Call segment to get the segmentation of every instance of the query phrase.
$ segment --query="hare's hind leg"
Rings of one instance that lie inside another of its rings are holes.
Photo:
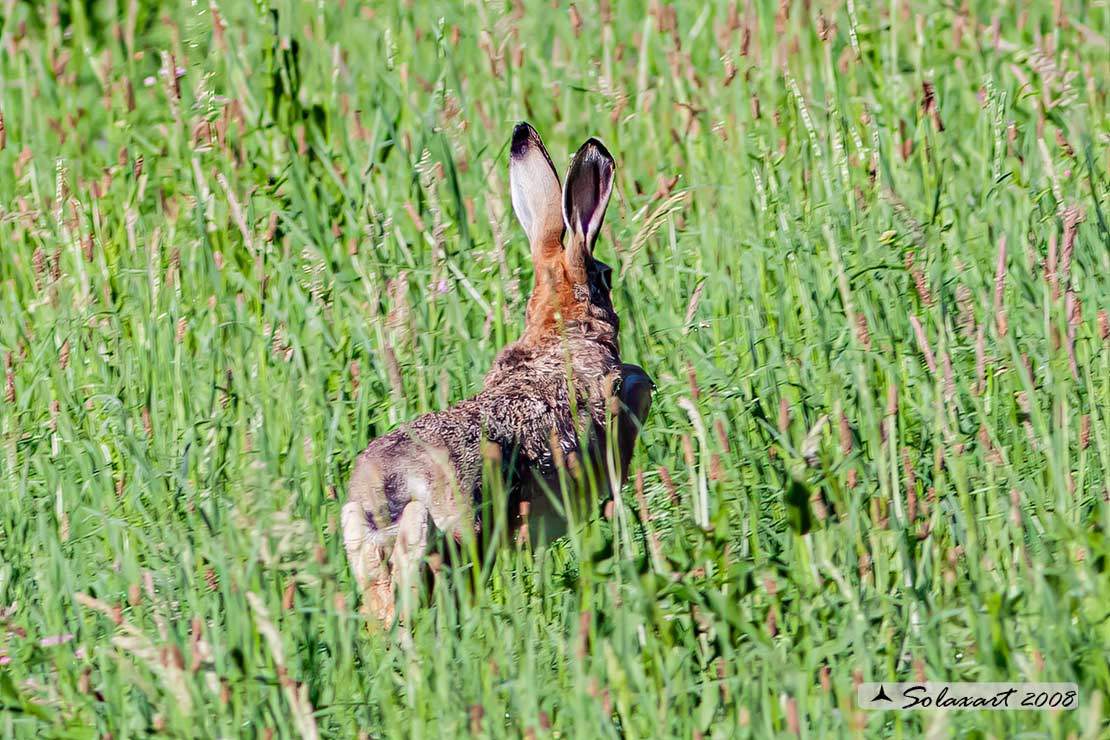
[[[393,598],[400,601],[402,619],[407,622],[416,606],[418,596],[419,576],[420,566],[428,546],[429,512],[425,504],[414,499],[407,504],[401,514],[397,527],[397,537],[391,555]]]
[[[387,625],[392,622],[395,610],[389,568],[384,558],[395,534],[392,526],[383,531],[377,527],[361,504],[356,501],[350,501],[343,506],[341,522],[345,547],[349,563],[360,591],[362,611]]]

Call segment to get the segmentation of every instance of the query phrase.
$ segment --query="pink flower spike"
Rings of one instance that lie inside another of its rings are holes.
[[[6,665],[11,663],[11,658],[5,654],[0,654],[0,665]]]
[[[39,642],[41,647],[52,647],[66,643],[74,639],[74,635],[69,633],[65,633],[57,635],[41,638]]]
[[[87,656],[87,650],[83,647],[78,647],[75,651],[74,655],[78,659],[85,659]]]

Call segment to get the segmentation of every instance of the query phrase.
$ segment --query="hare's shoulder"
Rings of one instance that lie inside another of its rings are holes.
[[[499,385],[513,384],[527,384],[530,380],[534,381],[541,375],[546,375],[557,369],[557,363],[553,362],[553,355],[550,348],[517,341],[507,345],[498,353],[484,379],[484,388],[489,388]]]

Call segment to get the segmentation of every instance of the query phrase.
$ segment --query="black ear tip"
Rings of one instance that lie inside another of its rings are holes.
[[[528,122],[520,122],[514,127],[511,143],[511,156],[515,158],[523,156],[532,144],[538,142],[539,138],[534,128]]]
[[[601,161],[612,163],[613,157],[603,143],[595,137],[591,137],[584,143],[580,149],[580,153],[586,158]]]

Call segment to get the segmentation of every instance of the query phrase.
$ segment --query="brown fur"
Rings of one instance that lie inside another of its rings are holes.
[[[618,346],[619,320],[610,301],[607,267],[592,258],[592,243],[604,212],[613,163],[598,141],[587,142],[571,166],[600,164],[601,191],[588,181],[586,190],[602,194],[579,207],[592,219],[587,226],[572,227],[570,246],[562,248],[563,225],[558,204],[558,179],[537,134],[524,123],[513,133],[514,206],[530,238],[536,275],[522,338],[502,349],[485,378],[482,392],[448,409],[420,417],[371,442],[354,463],[342,524],[348,557],[363,596],[363,608],[384,621],[393,619],[396,598],[411,599],[417,565],[428,547],[429,523],[460,540],[467,529],[479,529],[486,456],[499,460],[501,472],[513,482],[509,497],[514,505],[522,501],[540,503],[544,488],[558,489],[560,461],[581,460],[589,464],[598,490],[623,483],[634,441],[650,405],[651,382],[641,369],[620,363]],[[616,475],[608,475],[606,430],[613,412],[618,413]],[[525,522],[514,515],[516,527]]]

